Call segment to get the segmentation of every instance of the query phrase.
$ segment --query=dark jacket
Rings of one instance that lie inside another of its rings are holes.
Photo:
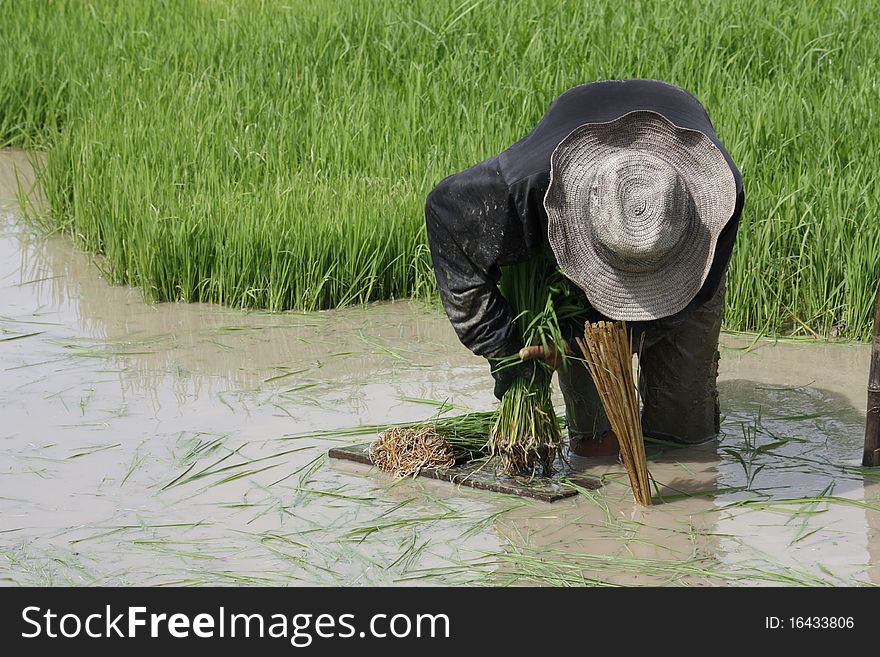
[[[442,303],[461,342],[478,356],[501,357],[514,353],[522,346],[511,307],[498,289],[501,266],[523,262],[543,249],[548,252],[547,217],[543,204],[550,177],[550,156],[560,141],[581,124],[610,121],[634,110],[654,110],[679,126],[698,130],[710,137],[726,157],[736,180],[737,200],[733,216],[718,238],[713,264],[704,284],[688,308],[707,302],[716,291],[729,261],[735,240],[744,197],[740,172],[717,137],[706,111],[695,97],[680,88],[657,80],[634,79],[618,81],[606,81],[576,86],[558,97],[531,133],[500,154],[444,179],[429,194],[426,205],[426,221],[429,242]]]

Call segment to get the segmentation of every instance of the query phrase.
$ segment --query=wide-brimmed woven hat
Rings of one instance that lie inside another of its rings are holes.
[[[609,318],[620,320],[651,320],[671,315],[683,309],[699,291],[712,265],[717,238],[733,213],[736,200],[736,179],[722,152],[705,133],[677,126],[657,112],[638,110],[606,123],[582,124],[561,141],[551,156],[551,180],[543,202],[549,218],[549,241],[562,272],[583,290],[592,305]]]

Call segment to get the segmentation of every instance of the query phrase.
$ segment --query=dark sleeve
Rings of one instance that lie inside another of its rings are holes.
[[[446,312],[461,342],[475,354],[488,357],[503,357],[516,352],[523,344],[515,323],[513,310],[498,289],[501,266],[522,262],[529,257],[529,249],[524,239],[524,230],[514,201],[499,169],[497,156],[447,178],[431,191],[426,201],[426,226],[440,297]]]
[[[703,285],[690,305],[692,307],[704,304],[713,298],[728,267],[736,240],[740,218],[744,204],[744,192],[740,188],[734,210],[733,215],[720,234],[716,243],[714,259],[709,272]]]

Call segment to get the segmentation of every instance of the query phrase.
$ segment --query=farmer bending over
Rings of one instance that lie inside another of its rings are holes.
[[[653,79],[593,82],[570,89],[556,99],[534,130],[507,150],[441,182],[428,196],[426,207],[427,231],[442,303],[463,345],[489,360],[499,400],[517,376],[532,376],[539,358],[556,367],[560,361],[555,349],[523,346],[512,309],[498,288],[501,267],[545,255],[581,290],[588,319],[627,320],[637,345],[642,340],[640,388],[644,405],[642,421],[644,434],[690,445],[712,440],[719,430],[719,409],[716,386],[719,336],[724,307],[725,273],[733,249],[744,198],[741,174],[716,135],[706,111],[693,95],[677,87]],[[572,452],[584,456],[612,455],[619,448],[587,369],[578,362],[559,370]],[[523,360],[515,367],[499,367],[496,360],[518,353]]]

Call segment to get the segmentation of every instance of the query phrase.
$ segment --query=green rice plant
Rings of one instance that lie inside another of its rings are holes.
[[[519,377],[501,400],[498,421],[492,430],[491,453],[500,459],[503,471],[510,475],[533,474],[539,464],[546,475],[553,472],[553,464],[562,447],[562,433],[553,421],[552,408],[552,393],[550,383]]]
[[[545,474],[551,474],[555,460],[561,449],[561,430],[552,402],[552,369],[544,359],[537,360],[530,376],[518,375],[501,400],[496,421],[491,432],[490,453],[499,458],[504,472],[511,475],[534,474],[537,466],[541,465]],[[542,346],[545,351],[558,347],[566,367],[565,343],[561,326],[586,312],[584,305],[574,300],[571,286],[557,268],[542,253],[521,264],[506,267],[502,270],[501,289],[516,314],[516,322],[524,346]],[[519,355],[512,355],[500,367],[516,366],[520,359]]]
[[[496,420],[497,415],[496,411],[482,411],[456,416],[431,420],[427,424],[445,440],[452,448],[457,462],[466,461],[485,456],[488,448],[488,439],[491,428]]]
[[[873,296],[880,273],[880,188],[872,161],[880,148],[875,61],[880,57],[876,3],[851,0],[794,4],[785,0],[562,1],[549,4],[521,0],[499,3],[474,0],[176,1],[0,0],[0,91],[0,144],[46,150],[49,158],[40,178],[50,206],[47,228],[64,230],[84,248],[103,253],[110,281],[140,286],[149,299],[217,302],[242,307],[316,309],[404,296],[434,299],[435,287],[424,229],[423,199],[440,179],[507,148],[534,127],[555,96],[574,85],[600,78],[658,77],[691,90],[704,103],[722,140],[743,172],[747,202],[728,276],[726,327],[760,332],[867,339],[871,333]]]
[[[493,555],[502,567],[498,572],[512,584],[543,584],[557,586],[614,586],[619,575],[629,573],[662,585],[684,584],[751,585],[757,582],[780,586],[815,586],[866,585],[870,583],[860,579],[836,575],[819,565],[821,574],[762,559],[755,564],[727,565],[720,563],[713,557],[696,553],[688,557],[664,559],[641,558],[624,554],[580,553],[543,546],[519,546],[511,544],[506,552]]]

